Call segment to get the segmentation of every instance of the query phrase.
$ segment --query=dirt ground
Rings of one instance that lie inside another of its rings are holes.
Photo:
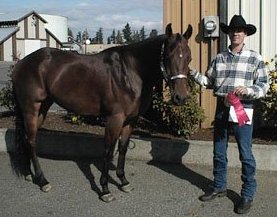
[[[85,123],[78,123],[73,124],[70,122],[65,114],[55,113],[49,113],[42,127],[44,129],[56,131],[69,132],[77,132],[90,133],[98,135],[104,135],[104,124],[102,124],[97,121],[97,125],[94,123],[87,124]],[[277,138],[276,129],[266,128],[268,129],[261,129],[254,131],[253,138],[253,143],[256,144],[273,145],[277,145]],[[161,133],[155,128],[151,128],[148,123],[148,127],[143,129],[139,127],[134,129],[133,135],[145,137],[155,137],[171,139],[186,139],[182,137],[176,137],[166,133]],[[207,129],[200,129],[187,139],[193,140],[212,141],[213,137],[213,128]],[[14,116],[4,115],[0,117],[0,128],[15,128],[14,121]],[[230,142],[236,142],[233,136],[230,137]]]

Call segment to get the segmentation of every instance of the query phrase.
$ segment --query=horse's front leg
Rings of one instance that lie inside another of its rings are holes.
[[[126,154],[128,146],[131,133],[133,129],[130,125],[127,125],[122,128],[121,136],[119,140],[118,146],[119,152],[117,168],[116,173],[121,182],[121,190],[128,193],[134,189],[127,180],[125,176],[125,162]]]
[[[109,167],[110,164],[113,158],[113,153],[116,142],[120,134],[125,118],[123,114],[117,114],[107,118],[107,121],[105,131],[105,149],[103,165],[102,174],[101,173],[100,183],[102,187],[102,193],[99,198],[105,202],[109,202],[115,199],[113,195],[110,192],[108,187]]]

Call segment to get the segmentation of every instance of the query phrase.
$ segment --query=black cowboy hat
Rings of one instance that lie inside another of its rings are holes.
[[[220,23],[220,27],[223,32],[227,34],[232,30],[236,29],[241,28],[245,30],[248,36],[249,36],[255,33],[256,31],[256,27],[254,25],[250,24],[246,24],[246,22],[242,16],[240,15],[234,15],[231,20],[229,26],[223,23]]]

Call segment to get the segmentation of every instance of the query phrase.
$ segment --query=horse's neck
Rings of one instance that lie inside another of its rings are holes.
[[[146,79],[147,81],[152,83],[152,86],[159,79],[161,75],[160,66],[161,56],[161,52],[163,41],[164,40],[160,37],[156,37],[158,38],[148,40],[137,45],[135,53],[136,53],[136,58],[137,58],[139,62],[143,64],[142,66],[143,70],[141,71],[141,75],[144,80]]]

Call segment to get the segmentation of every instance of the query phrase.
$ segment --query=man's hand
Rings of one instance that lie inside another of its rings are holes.
[[[190,69],[189,73],[190,73],[191,76],[197,75],[196,74],[198,71],[195,69]]]
[[[240,86],[236,87],[234,90],[234,94],[238,95],[236,96],[241,96],[248,95],[248,91],[246,87]]]

